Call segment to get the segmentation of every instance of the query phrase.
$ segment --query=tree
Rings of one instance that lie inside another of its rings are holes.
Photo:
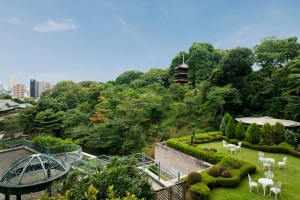
[[[231,117],[226,127],[225,134],[226,135],[228,139],[234,139],[235,135],[235,126],[234,122],[232,118]]]
[[[231,84],[238,89],[242,88],[243,84],[243,77],[251,73],[252,73],[252,65],[254,64],[253,53],[250,49],[241,47],[237,47],[229,51],[224,57],[221,61],[220,65],[223,72],[224,78],[226,81],[225,80],[225,84]]]
[[[269,123],[265,123],[262,127],[261,132],[262,132],[262,136],[264,140],[264,144],[270,145],[271,143],[272,127]]]
[[[208,79],[208,78],[212,72],[212,71],[219,63],[223,55],[225,54],[224,51],[219,50],[215,50],[213,46],[211,44],[207,43],[193,43],[189,50],[189,57],[187,61],[188,67],[189,65],[188,77],[194,87],[196,83],[199,83],[204,80]]]
[[[62,127],[61,128],[62,119],[64,112],[62,111],[55,113],[52,109],[48,109],[40,112],[36,115],[35,120],[37,122],[37,126],[35,129],[38,131],[42,133],[54,134],[58,136],[60,136]]]
[[[273,136],[272,139],[272,144],[280,144],[283,140],[284,139],[285,127],[281,124],[283,123],[277,122],[276,122],[273,128],[272,135]]]
[[[137,70],[129,70],[131,71],[127,71],[120,75],[116,78],[115,83],[119,85],[124,84],[129,84],[133,81],[140,78],[142,74],[144,73]]]
[[[273,71],[272,70],[279,68],[282,68],[285,64],[287,62],[295,58],[300,55],[300,45],[297,41],[298,37],[292,37],[284,39],[279,39],[275,37],[270,37],[263,39],[260,44],[255,46],[255,49],[254,47],[256,61],[260,67]]]
[[[235,129],[235,138],[239,140],[241,140],[245,139],[245,130],[243,124],[239,122],[236,126]]]
[[[255,123],[253,123],[247,127],[247,130],[245,136],[246,136],[246,140],[252,144],[258,144],[260,137],[260,130],[259,126]]]

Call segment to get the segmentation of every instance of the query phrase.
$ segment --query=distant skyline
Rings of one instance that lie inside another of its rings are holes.
[[[9,74],[17,77],[17,83],[29,85],[30,79],[34,79],[49,82],[53,85],[62,80],[70,80],[77,82],[90,80],[92,81],[105,82],[116,79],[122,73],[129,70],[138,70],[146,73],[150,68],[167,69],[175,55],[181,51],[188,51],[193,42],[204,42],[211,43],[215,48],[226,49],[231,49],[239,46],[251,48],[268,36],[275,36],[279,38],[300,37],[300,1],[296,0],[205,0],[154,0],[150,1],[132,0],[82,0],[78,1],[70,0],[16,0],[8,1],[0,0],[0,81],[7,90]]]

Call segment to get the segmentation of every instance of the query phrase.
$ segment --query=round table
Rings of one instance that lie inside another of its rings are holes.
[[[264,195],[265,195],[265,191],[267,186],[269,185],[273,185],[275,183],[271,180],[273,179],[263,178],[259,178],[258,181],[258,183],[262,185],[264,191]]]
[[[272,163],[273,167],[274,170],[275,159],[271,158],[264,158],[262,159],[263,161],[261,162],[266,161]]]

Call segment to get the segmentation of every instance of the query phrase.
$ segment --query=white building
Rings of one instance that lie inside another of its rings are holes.
[[[11,74],[8,78],[8,90],[11,91],[12,91],[14,86],[16,83],[16,76],[12,75]]]

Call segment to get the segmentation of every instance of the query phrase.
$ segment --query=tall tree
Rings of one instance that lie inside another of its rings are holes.
[[[300,55],[300,45],[297,41],[298,37],[292,37],[284,39],[279,39],[275,37],[267,37],[261,41],[261,44],[255,46],[255,49],[254,47],[256,61],[260,67],[265,68],[271,70],[282,67],[286,64],[285,63],[295,58]]]

